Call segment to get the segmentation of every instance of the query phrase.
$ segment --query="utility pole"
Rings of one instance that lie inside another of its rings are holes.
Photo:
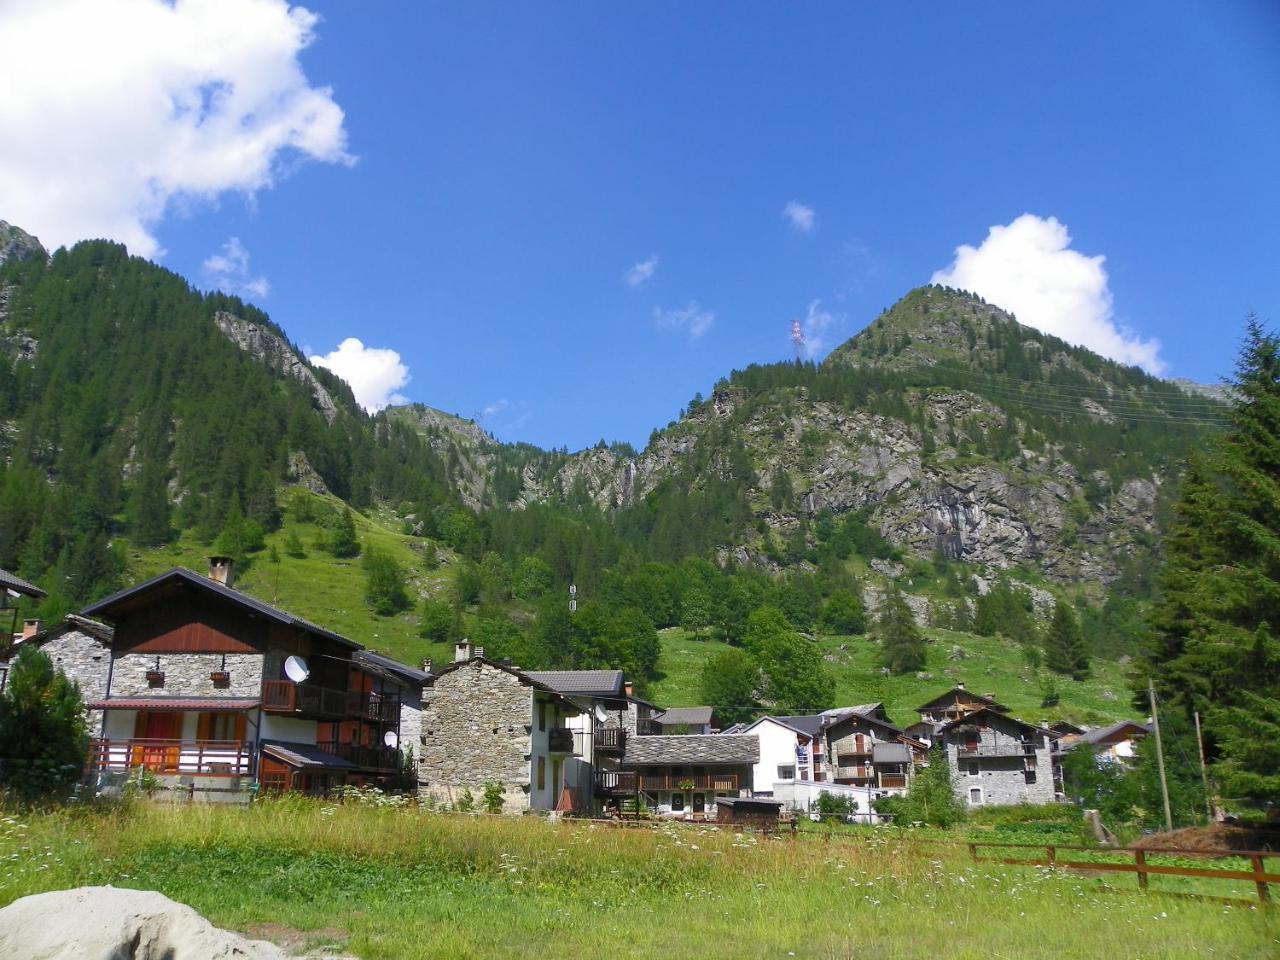
[[[1199,712],[1195,710],[1194,718],[1202,780],[1204,790],[1206,807],[1210,823],[1214,822],[1214,814],[1213,801],[1209,789]]]
[[[1166,828],[1169,833],[1173,830],[1170,804],[1164,762],[1162,743],[1155,692],[1153,682],[1149,679],[1148,689],[1156,744],[1157,762],[1162,794],[1163,806]]]

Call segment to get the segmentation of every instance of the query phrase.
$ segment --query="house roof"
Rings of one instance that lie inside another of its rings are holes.
[[[361,649],[354,654],[355,661],[365,670],[396,682],[421,685],[427,681],[429,674],[371,650]]]
[[[701,734],[697,735],[668,735],[627,737],[622,764],[628,766],[683,764],[739,764],[756,763],[759,759],[759,737],[752,735]]]
[[[296,627],[354,649],[362,649],[360,644],[300,617],[261,601],[241,591],[230,588],[209,578],[179,567],[116,593],[84,609],[82,613],[87,616],[102,616],[111,617],[113,612],[146,593],[170,583],[186,584],[228,600],[243,608],[282,625]]]
[[[779,716],[772,718],[812,738],[817,736],[828,722],[832,719],[822,714],[815,715],[801,715]]]
[[[877,742],[872,745],[872,757],[873,763],[907,763],[911,762],[910,752],[906,745],[900,742]]]
[[[77,630],[96,638],[106,644],[110,644],[114,634],[114,628],[103,622],[75,614],[68,614],[59,622],[28,638],[22,642],[37,645],[73,630]]]
[[[8,571],[0,568],[0,589],[11,590],[19,594],[38,599],[47,596],[46,591]]]
[[[625,696],[624,676],[622,670],[562,670],[558,671],[523,671],[530,677],[563,694],[591,695],[603,697],[618,697]]]
[[[760,797],[717,797],[715,801],[717,806],[736,807],[743,809],[767,809],[772,812],[778,812],[784,805],[783,801]]]
[[[258,706],[260,702],[257,698],[193,698],[171,697],[113,697],[91,701],[86,705],[92,709],[118,709],[180,711],[186,710],[211,711],[244,711]]]
[[[999,704],[994,698],[979,694],[960,686],[956,686],[916,708],[918,712],[923,711],[954,697],[958,694],[962,694],[966,697],[1002,711],[1006,709],[1003,705]]]
[[[1137,733],[1145,735],[1151,731],[1148,725],[1137,721],[1125,720],[1107,726],[1087,731],[1080,736],[1077,742],[1092,745],[1096,745],[1104,742],[1111,737],[1124,732]]]
[[[481,656],[473,656],[466,660],[456,660],[439,669],[434,670],[427,680],[428,685],[432,684],[444,676],[454,672],[460,668],[472,663],[480,663],[507,673],[518,678],[536,689],[552,694],[578,709],[561,693],[545,683],[536,679],[529,673],[517,667]]]
[[[816,735],[809,733],[788,721],[796,718],[788,718],[769,715],[765,715],[749,723],[739,723],[720,731],[720,735],[729,735],[744,734],[755,729],[765,722],[772,722],[800,736],[811,740]]]
[[[352,762],[333,754],[327,753],[314,745],[280,741],[262,740],[263,753],[274,757],[293,767],[313,769],[330,769],[347,770],[358,769],[357,765]]]
[[[1078,726],[1068,721],[1062,720],[1050,725],[1049,729],[1055,733],[1062,735],[1079,735],[1085,733],[1085,729]]]
[[[708,725],[712,722],[713,708],[709,706],[695,706],[671,708],[653,717],[654,721],[664,726],[671,726],[683,724],[692,725]]]
[[[994,719],[1002,720],[1022,728],[1044,732],[1048,733],[1046,729],[1011,716],[1002,710],[987,706],[974,711],[963,717],[948,722],[937,728],[939,733],[945,732],[964,724],[970,724],[976,718],[986,715]]]

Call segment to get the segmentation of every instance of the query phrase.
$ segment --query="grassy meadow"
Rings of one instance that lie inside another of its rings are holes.
[[[1280,913],[1106,890],[1098,880],[1037,869],[975,865],[950,848],[919,845],[887,831],[771,838],[677,825],[624,829],[532,819],[457,815],[288,798],[239,809],[141,804],[8,815],[0,823],[0,905],[37,891],[89,884],[155,889],[191,905],[218,924],[306,948],[329,947],[364,958],[608,957],[637,956],[880,958],[1067,960],[1074,958],[1272,958],[1280,947]]]

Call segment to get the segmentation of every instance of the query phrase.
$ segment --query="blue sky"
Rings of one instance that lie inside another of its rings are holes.
[[[375,387],[482,421],[501,438],[574,449],[604,437],[638,444],[733,367],[791,357],[790,323],[803,320],[815,357],[855,333],[904,293],[941,270],[1018,302],[1020,318],[1174,375],[1213,382],[1230,370],[1246,310],[1280,320],[1280,7],[1272,3],[880,4],[472,4],[309,3],[315,23],[276,0],[195,0],[155,11],[156,0],[126,0],[119,44],[140,44],[127,78],[93,54],[92,3],[19,3],[0,17],[0,56],[39,55],[32,88],[65,82],[41,74],[55,35],[88,93],[27,117],[0,106],[0,139],[9,123],[12,160],[0,159],[0,215],[55,242],[108,233],[200,284],[242,289],[313,354],[328,354],[347,338],[397,354],[410,379],[400,386],[385,353],[356,356]],[[205,119],[186,129],[169,114],[147,127],[137,118],[154,94],[184,104]],[[140,125],[131,137],[86,131],[76,109]],[[73,206],[30,185],[65,178],[94,191]],[[168,53],[188,42],[201,65],[195,80],[177,78]],[[107,174],[82,166],[101,147]],[[84,52],[64,39],[83,29]],[[978,248],[956,264],[960,244]]]

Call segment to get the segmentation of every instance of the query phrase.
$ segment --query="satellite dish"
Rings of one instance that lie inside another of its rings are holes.
[[[288,679],[296,683],[300,683],[304,681],[308,678],[310,671],[306,662],[302,657],[295,655],[291,655],[286,660],[284,666],[284,670]]]
[[[388,748],[395,749],[398,745],[398,734],[394,731],[389,730],[384,734],[383,741]]]
[[[595,707],[595,717],[598,722],[603,723],[608,719],[608,713],[606,709],[603,705],[598,703]]]

